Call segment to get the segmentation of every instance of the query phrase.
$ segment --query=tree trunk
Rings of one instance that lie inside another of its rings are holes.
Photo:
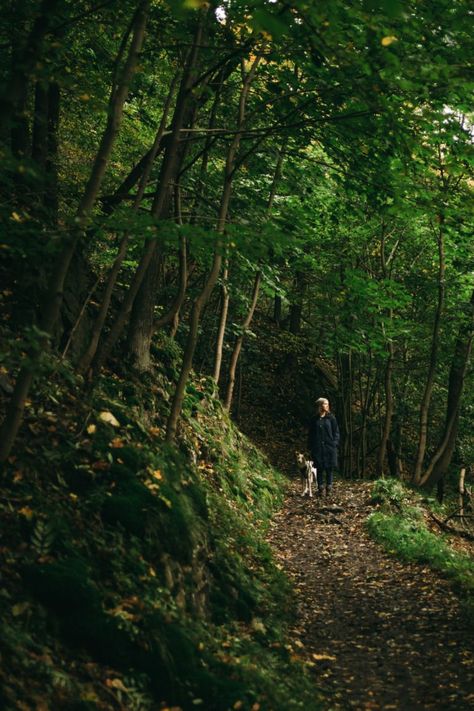
[[[59,142],[58,137],[60,114],[60,100],[61,102],[60,86],[55,82],[51,82],[48,87],[48,120],[47,141],[48,145],[46,165],[46,189],[44,197],[44,205],[48,212],[48,217],[50,224],[57,225],[59,204],[58,187],[58,162]]]
[[[181,235],[180,239],[179,256],[179,286],[177,294],[169,310],[156,321],[154,325],[155,332],[166,325],[172,323],[172,329],[170,334],[174,339],[179,323],[179,313],[185,298],[189,274],[187,262],[187,241],[185,236]],[[181,205],[181,193],[179,185],[175,186],[175,208],[178,224],[183,225]]]
[[[152,216],[156,218],[162,215],[166,207],[170,180],[174,174],[176,161],[178,157],[177,151],[180,138],[180,134],[185,117],[194,70],[196,64],[203,28],[203,16],[201,15],[196,30],[193,43],[189,53],[176,103],[173,119],[171,136],[162,162],[160,174],[151,210]],[[115,321],[105,342],[98,349],[93,364],[94,372],[98,373],[115,346],[129,317],[136,297],[144,279],[158,244],[157,237],[149,240],[140,261]]]
[[[237,339],[231,356],[226,396],[224,406],[225,410],[230,410],[233,394],[236,372],[237,365],[245,335],[251,323],[255,310],[258,298],[262,275],[260,271],[257,272],[255,277],[250,307],[246,317],[242,325],[242,333]]]
[[[5,461],[9,455],[21,422],[24,405],[37,365],[40,352],[47,346],[47,342],[52,333],[58,317],[63,297],[64,283],[81,233],[85,226],[98,194],[116,136],[119,130],[124,103],[127,97],[129,85],[134,73],[144,38],[149,0],[139,4],[135,20],[133,37],[131,41],[128,56],[124,66],[119,84],[110,97],[108,120],[85,191],[77,211],[78,228],[61,253],[50,280],[48,297],[45,307],[41,327],[44,335],[41,339],[40,347],[28,355],[27,362],[21,369],[0,433],[0,461]]]
[[[433,327],[432,341],[428,373],[420,409],[419,441],[413,478],[413,482],[417,485],[421,483],[424,458],[427,444],[428,420],[429,410],[434,383],[437,361],[438,345],[440,330],[442,312],[443,312],[445,296],[445,267],[444,236],[443,227],[444,217],[440,214],[438,218],[439,222],[438,245],[439,262],[438,281],[438,298]]]
[[[129,337],[127,345],[130,357],[137,369],[146,371],[150,365],[150,357],[149,350],[156,327],[154,316],[154,310],[157,298],[157,287],[159,276],[155,273],[160,263],[152,259],[133,304],[130,320]],[[209,85],[210,76],[204,79],[201,84],[201,96],[199,100],[194,90],[199,85],[192,75],[190,81],[190,89],[187,94],[186,112],[182,125],[187,128],[193,129],[198,107],[208,100],[209,93],[202,90]],[[178,184],[181,176],[187,168],[183,166],[190,144],[184,131],[184,136],[177,146],[177,153],[173,171],[169,178],[169,183]],[[164,205],[162,212],[158,217],[162,219],[166,218],[170,209],[169,205]],[[177,301],[175,299],[167,323],[173,316]],[[222,81],[218,80],[217,84],[220,88]]]
[[[384,476],[385,457],[387,452],[387,447],[391,432],[393,413],[393,389],[392,380],[394,364],[394,344],[389,336],[387,345],[388,357],[385,370],[384,386],[385,392],[385,414],[381,440],[379,447],[377,461],[377,476]],[[381,266],[382,274],[385,279],[389,276],[387,269],[387,261],[385,253],[386,240],[385,229],[385,225],[382,226],[381,249]],[[390,324],[393,319],[393,310],[389,308],[388,313]]]
[[[44,183],[44,176],[48,155],[48,126],[49,104],[49,96],[48,85],[41,81],[37,81],[35,87],[34,115],[32,137],[32,147],[31,154],[33,159],[42,173],[42,179]]]
[[[447,406],[445,424],[443,435],[433,456],[421,479],[420,484],[431,489],[437,482],[448,471],[455,447],[461,402],[468,367],[471,353],[474,334],[474,290],[469,305],[470,312],[465,322],[460,328],[451,365],[449,376]]]
[[[222,278],[221,291],[221,305],[219,323],[215,351],[215,361],[213,377],[217,387],[219,383],[221,369],[226,326],[230,299],[228,285],[228,257],[225,262],[224,270]]]
[[[294,292],[292,302],[290,305],[289,322],[289,332],[297,336],[300,333],[303,307],[303,303],[306,286],[306,281],[305,276],[302,272],[298,271],[295,276]]]
[[[237,366],[244,338],[253,318],[257,303],[262,276],[260,269],[256,274],[255,277],[250,306],[248,313],[242,325],[242,333],[237,339],[231,356],[226,396],[224,406],[229,412],[232,401]],[[272,210],[277,189],[278,183],[281,177],[284,152],[287,142],[286,136],[279,152],[268,200],[266,213],[267,219]]]
[[[394,348],[393,344],[390,340],[387,347],[389,353],[385,371],[385,414],[382,435],[378,453],[377,464],[377,476],[384,476],[385,457],[387,452],[387,445],[389,440],[392,425],[393,409],[393,396],[392,379],[394,359]]]
[[[149,150],[138,162],[129,173],[114,193],[103,198],[103,207],[105,212],[109,213],[128,196],[131,190],[138,181],[143,171],[143,167],[147,161],[149,154]],[[232,72],[235,67],[231,64],[230,66],[224,67],[220,73],[217,82],[208,81],[207,86],[210,90],[214,85],[217,86],[219,91],[225,78],[227,78]],[[158,149],[158,153],[167,149],[170,142],[170,135],[164,135]],[[207,100],[207,93],[203,92],[203,100]],[[209,136],[209,145],[213,143],[213,138]],[[194,84],[191,84],[190,89],[193,90]]]
[[[280,326],[282,319],[282,298],[278,295],[274,295],[273,314],[273,319],[276,324]]]
[[[124,259],[126,255],[130,236],[127,231],[120,242],[117,255],[109,275],[104,293],[102,297],[100,309],[93,327],[90,342],[87,349],[80,360],[78,368],[81,373],[88,370],[96,352],[110,305],[112,294]],[[153,165],[157,155],[168,117],[179,74],[175,74],[164,106],[163,113],[152,148],[147,155],[147,160],[144,165],[137,193],[134,200],[133,212],[136,213],[142,201],[150,176]]]
[[[192,368],[194,353],[197,342],[201,311],[207,302],[212,291],[217,281],[222,262],[222,240],[218,240],[211,269],[202,291],[194,301],[191,313],[189,333],[185,349],[180,375],[175,391],[167,423],[166,442],[173,442],[176,436],[178,422],[181,412],[187,382]],[[254,60],[249,70],[245,76],[244,64],[242,60],[242,70],[243,84],[240,95],[238,115],[237,129],[228,151],[224,173],[224,184],[216,230],[220,235],[224,233],[229,206],[233,179],[235,172],[235,161],[244,127],[246,102],[250,86],[261,58],[257,56]]]
[[[142,284],[142,287],[138,292],[132,308],[126,347],[126,354],[136,371],[145,372],[151,369],[151,360],[150,349],[155,319],[154,309],[159,288],[164,261],[164,256],[161,250],[156,249],[153,254]],[[146,288],[143,287],[146,283]]]
[[[205,178],[207,174],[210,152],[215,139],[212,134],[216,121],[218,108],[220,103],[222,92],[222,88],[225,76],[224,69],[219,76],[218,87],[216,90],[214,99],[210,113],[208,124],[209,133],[206,136],[202,152],[200,169],[195,198],[190,221],[191,224],[198,224],[200,202],[204,190]]]
[[[338,410],[340,417],[341,443],[340,447],[342,454],[342,470],[344,475],[352,477],[354,472],[354,461],[352,407],[352,391],[353,387],[352,378],[352,355],[350,351],[347,353],[340,353],[338,360],[339,371],[338,376],[339,387]]]
[[[60,98],[60,89],[56,83],[44,83],[37,80],[35,88],[34,120],[33,125],[31,154],[40,172],[40,186],[37,192],[38,207],[47,209],[47,222],[53,225],[57,223],[58,201],[57,169],[58,137]]]
[[[5,135],[10,127],[12,132],[12,152],[18,156],[26,153],[26,145],[28,133],[28,126],[24,115],[27,102],[30,81],[35,65],[39,60],[42,54],[42,46],[44,39],[50,28],[59,7],[63,4],[63,0],[43,0],[41,4],[36,18],[33,23],[32,28],[24,45],[14,47],[11,75],[5,84],[5,89],[0,95],[0,135]]]

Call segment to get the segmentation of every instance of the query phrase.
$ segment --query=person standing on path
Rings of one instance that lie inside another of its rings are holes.
[[[308,445],[314,465],[317,467],[317,473],[318,493],[321,497],[324,493],[324,474],[326,478],[326,496],[331,493],[333,482],[333,474],[334,470],[337,466],[337,450],[339,443],[340,435],[338,425],[335,416],[331,413],[328,399],[324,398],[320,398],[315,402],[318,409],[318,414],[312,417],[310,423],[309,428]]]

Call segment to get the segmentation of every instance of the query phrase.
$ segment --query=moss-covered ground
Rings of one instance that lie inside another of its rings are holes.
[[[5,709],[67,710],[120,709],[278,709],[317,708],[311,683],[293,651],[287,632],[293,618],[291,588],[273,559],[264,537],[269,518],[281,502],[286,481],[236,428],[213,395],[211,381],[194,379],[188,387],[179,437],[175,447],[164,444],[164,428],[178,355],[175,344],[163,340],[155,349],[156,367],[153,374],[105,373],[90,391],[64,365],[38,386],[29,400],[19,446],[5,468],[0,506],[2,545],[0,706]]]

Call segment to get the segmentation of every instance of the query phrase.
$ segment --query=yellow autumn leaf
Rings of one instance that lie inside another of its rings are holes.
[[[87,433],[89,434],[93,434],[95,433],[97,428],[95,424],[90,424],[87,428]]]
[[[91,97],[89,94],[86,93],[79,95],[79,99],[84,102],[90,101]]]
[[[127,688],[124,685],[121,679],[117,678],[113,678],[115,679],[106,679],[105,683],[107,687],[112,688],[118,689],[122,691],[127,692]]]
[[[162,480],[163,478],[162,472],[158,469],[154,470],[151,473],[153,477],[159,480]]]
[[[325,654],[321,654],[313,653],[312,656],[316,661],[336,661],[336,657],[331,655]]]
[[[11,220],[15,221],[16,222],[21,222],[23,221],[21,216],[16,212],[15,211],[11,213]]]
[[[20,514],[29,520],[33,519],[34,514],[33,510],[29,507],[25,506],[20,509],[19,509],[18,513]]]
[[[99,415],[99,419],[106,423],[111,425],[115,427],[119,427],[121,425],[112,413],[108,411],[102,411]]]
[[[124,443],[122,439],[117,437],[110,442],[110,447],[113,448],[122,448],[124,447]]]
[[[381,42],[382,46],[386,47],[399,40],[396,36],[386,36],[382,38]]]

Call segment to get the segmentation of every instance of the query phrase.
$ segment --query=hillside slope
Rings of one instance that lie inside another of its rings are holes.
[[[128,372],[106,373],[85,397],[83,384],[63,363],[31,397],[17,454],[8,460],[0,502],[2,591],[1,706],[6,709],[156,709],[167,708],[244,709],[317,708],[313,690],[296,655],[284,632],[293,615],[289,584],[273,560],[263,536],[270,516],[280,502],[286,481],[232,423],[212,395],[211,382],[197,379],[188,386],[178,447],[166,447],[163,428],[180,353],[175,343],[165,338],[155,348],[156,368],[153,375],[137,378]]]

